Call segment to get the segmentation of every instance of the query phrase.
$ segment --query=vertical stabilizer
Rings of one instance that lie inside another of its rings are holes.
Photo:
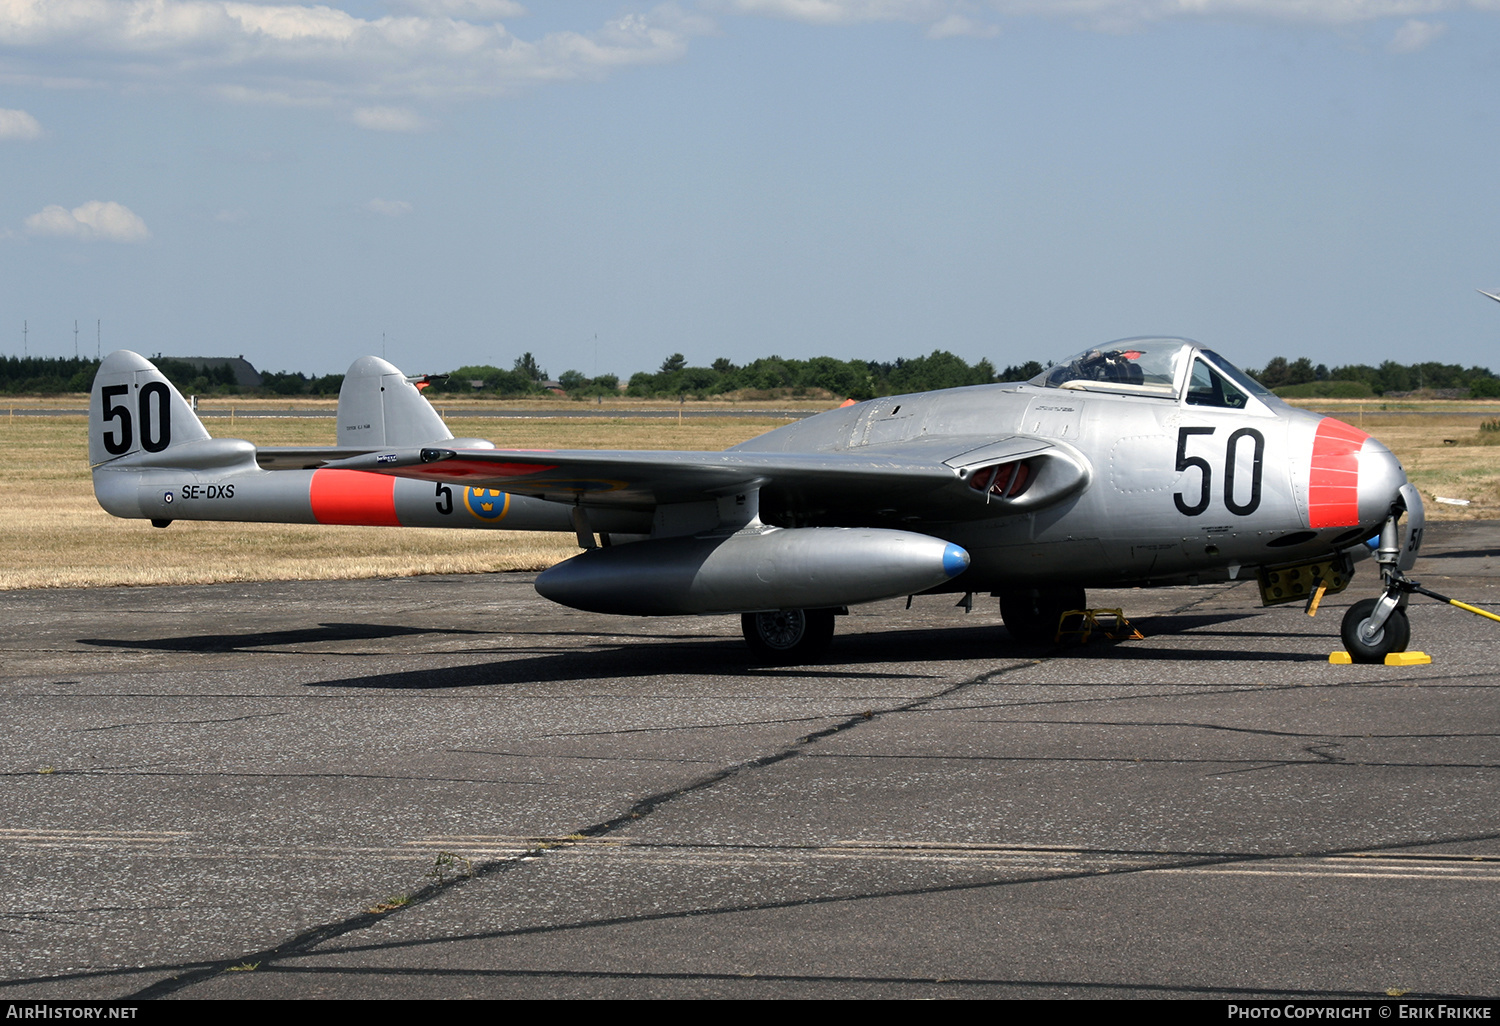
[[[348,370],[340,391],[337,419],[337,445],[352,447],[414,446],[451,439],[452,435],[441,418],[416,387],[410,383],[398,368],[384,360],[373,356],[359,358]]]
[[[118,350],[105,357],[94,380],[90,398],[89,429],[89,458],[92,468],[135,453],[156,454],[176,445],[210,438],[209,434],[183,397],[150,361],[132,351]]]

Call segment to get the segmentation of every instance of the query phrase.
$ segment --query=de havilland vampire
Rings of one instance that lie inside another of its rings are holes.
[[[1377,661],[1408,644],[1408,579],[1421,539],[1424,506],[1398,461],[1382,443],[1335,419],[1292,408],[1216,354],[1185,338],[1135,338],[1078,354],[1024,383],[991,384],[866,400],[795,422],[725,451],[507,451],[480,439],[456,439],[409,378],[384,360],[367,356],[353,364],[340,392],[335,447],[261,449],[244,440],[211,437],[184,399],[147,359],[124,350],[103,360],[91,396],[89,446],[96,498],[109,513],[166,527],[173,519],[572,531],[584,551],[537,576],[536,591],[557,603],[595,612],[641,615],[741,614],[745,638],[761,659],[789,661],[811,656],[832,638],[835,613],[852,604],[928,592],[997,594],[1004,623],[1020,642],[1050,642],[1063,612],[1086,607],[1085,588],[1208,583],[1256,576],[1268,604],[1344,588],[1359,557],[1375,552],[1381,594],[1354,604],[1343,622],[1342,639],[1356,661]]]

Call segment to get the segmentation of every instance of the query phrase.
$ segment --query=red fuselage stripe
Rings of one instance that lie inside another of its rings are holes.
[[[313,473],[310,488],[310,498],[313,515],[319,524],[383,526],[400,526],[394,503],[395,477],[350,470],[320,469]]]
[[[1358,498],[1358,453],[1368,436],[1357,429],[1331,417],[1325,417],[1319,424],[1314,440],[1309,481],[1309,524],[1313,528],[1357,526],[1359,521]]]

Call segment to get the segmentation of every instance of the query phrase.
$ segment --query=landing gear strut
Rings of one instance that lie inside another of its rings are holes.
[[[761,661],[778,664],[812,661],[828,647],[833,637],[835,613],[833,609],[796,609],[742,614],[742,632],[755,657]]]
[[[1382,526],[1376,558],[1385,588],[1380,598],[1362,600],[1351,607],[1342,621],[1341,637],[1353,661],[1357,663],[1380,663],[1388,654],[1405,651],[1410,640],[1410,626],[1405,611],[1411,592],[1425,592],[1417,583],[1407,578],[1405,572],[1413,566],[1421,541],[1424,519],[1424,512],[1419,493],[1409,484],[1402,487],[1401,496]],[[1398,522],[1403,512],[1409,514],[1405,542],[1401,541]]]

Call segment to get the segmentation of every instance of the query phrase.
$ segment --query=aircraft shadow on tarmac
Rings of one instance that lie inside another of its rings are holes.
[[[753,665],[740,639],[704,639],[697,635],[637,634],[629,644],[606,643],[586,650],[521,649],[479,645],[466,653],[508,655],[493,662],[358,676],[318,682],[308,686],[383,689],[440,689],[626,678],[687,672],[725,676],[897,679],[928,676],[923,671],[882,673],[871,668],[880,664],[941,663],[978,660],[1048,659],[1290,662],[1323,661],[1322,653],[1172,646],[1166,649],[1152,641],[1188,635],[1198,638],[1286,638],[1284,632],[1207,629],[1256,617],[1254,613],[1143,617],[1133,622],[1147,635],[1144,641],[1114,642],[1097,635],[1090,643],[1027,647],[1013,642],[998,624],[843,634],[818,663],[795,666]],[[264,648],[369,641],[402,637],[462,635],[485,638],[498,632],[379,624],[327,623],[305,629],[122,639],[79,638],[79,644],[129,649],[210,654],[255,652]],[[538,637],[567,637],[568,632],[531,632]]]
[[[79,644],[96,646],[181,652],[222,653],[244,651],[268,647],[371,640],[412,635],[451,634],[485,634],[490,632],[447,628],[422,628],[380,624],[353,624],[325,623],[314,628],[237,634],[221,633],[154,639],[78,639]]]
[[[468,654],[506,654],[492,661],[309,682],[307,686],[370,689],[429,690],[620,679],[684,673],[730,677],[812,677],[820,679],[916,679],[929,676],[922,668],[938,662],[1064,659],[1200,662],[1307,662],[1327,659],[1320,653],[1152,645],[1152,640],[1252,617],[1253,613],[1143,618],[1138,621],[1148,640],[1119,643],[1097,639],[1086,645],[1031,647],[1014,644],[996,624],[844,634],[818,663],[795,666],[752,665],[740,639],[707,639],[694,635],[637,635],[626,645],[606,641],[586,650],[508,647],[471,650]],[[83,643],[141,649],[213,653],[251,650],[257,646],[324,641],[346,641],[420,634],[463,634],[482,636],[491,632],[439,630],[388,626],[328,624],[317,630],[272,632],[234,636],[221,634],[147,640],[86,639]],[[1276,632],[1212,632],[1222,637],[1286,637]],[[904,672],[879,672],[879,664],[911,665],[915,660],[919,665]],[[535,637],[567,637],[560,632],[532,632]],[[443,656],[463,655],[445,650]]]
[[[1422,560],[1454,558],[1491,558],[1500,554],[1500,548],[1489,548],[1487,549],[1477,549],[1431,552],[1423,551]]]
[[[384,624],[324,623],[312,628],[242,633],[217,633],[141,639],[78,638],[76,643],[94,646],[179,652],[225,653],[272,647],[369,640],[418,635],[464,635],[482,637],[502,633],[511,638],[517,633],[446,627],[434,628]],[[945,649],[977,644],[992,650],[998,633],[1000,643],[1015,646],[1008,637],[995,627],[987,624],[970,627],[885,631],[875,634],[850,634],[845,637],[859,639],[867,654],[885,648],[899,649],[922,638],[945,639],[949,644],[932,647],[934,659]],[[1206,632],[1202,628],[1252,618],[1254,614],[1215,614],[1150,617],[1136,621],[1162,636],[1197,631],[1203,634],[1230,632]],[[636,632],[631,636],[677,642],[697,635]],[[1284,637],[1284,631],[1234,632],[1235,637]],[[979,658],[985,653],[964,651],[949,658]],[[528,632],[542,636],[558,636],[568,632]]]

